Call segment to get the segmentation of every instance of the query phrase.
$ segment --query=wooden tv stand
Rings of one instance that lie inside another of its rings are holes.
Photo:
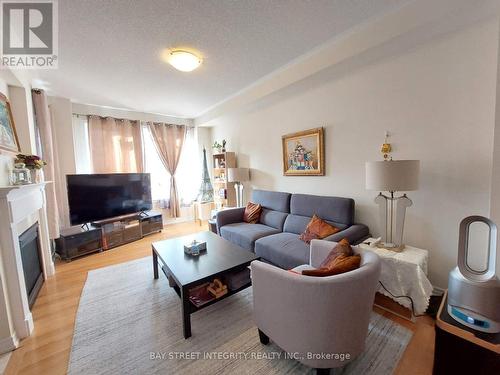
[[[101,228],[102,234],[102,244],[104,250],[110,249],[131,242],[138,240],[149,234],[159,232],[163,229],[162,212],[150,211],[147,212],[121,216],[92,223],[92,226]]]
[[[79,227],[72,227],[62,231],[59,238],[56,241],[56,250],[63,260],[69,261],[80,256],[109,249],[134,241],[138,240],[152,233],[160,232],[163,228],[162,212],[152,211],[148,212],[117,217],[93,223],[88,226],[86,230]]]

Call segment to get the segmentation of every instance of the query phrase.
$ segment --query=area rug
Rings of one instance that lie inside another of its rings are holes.
[[[160,272],[159,280],[153,280],[151,257],[89,272],[80,301],[76,321],[68,373],[73,374],[252,374],[312,374],[312,370],[292,359],[285,359],[282,351],[274,345],[264,346],[260,344],[256,327],[252,319],[252,292],[250,288],[192,315],[192,337],[186,341],[182,335],[179,298]],[[372,313],[365,353],[343,368],[335,370],[335,374],[389,374],[393,372],[412,335],[411,331],[376,313]]]

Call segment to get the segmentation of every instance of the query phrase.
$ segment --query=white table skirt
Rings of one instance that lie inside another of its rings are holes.
[[[409,296],[413,301],[415,314],[419,315],[424,313],[429,305],[429,301],[433,288],[427,276],[428,251],[408,246],[401,252],[396,252],[382,248],[372,247],[366,244],[357,245],[365,250],[373,251],[381,257],[382,263],[382,267],[380,279],[381,283],[395,296]],[[405,307],[411,309],[411,302],[407,297],[395,298],[380,286],[379,292],[389,297]]]

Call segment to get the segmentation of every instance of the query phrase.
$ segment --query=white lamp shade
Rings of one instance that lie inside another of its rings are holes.
[[[228,173],[227,180],[229,182],[239,182],[248,181],[249,179],[249,169],[247,168],[228,168],[227,175]]]
[[[366,190],[391,191],[408,191],[417,190],[418,188],[419,167],[420,163],[419,160],[391,160],[387,161],[378,161],[366,162]]]

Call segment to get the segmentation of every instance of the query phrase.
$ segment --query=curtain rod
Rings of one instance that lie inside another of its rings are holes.
[[[88,118],[92,116],[97,117],[102,119],[111,118],[115,120],[122,121],[137,121],[141,123],[148,123],[148,122],[164,124],[185,126],[188,128],[195,128],[195,126],[194,125],[182,124],[173,124],[165,122],[159,121],[149,121],[132,119],[120,118],[115,117],[111,116],[104,116],[92,114],[83,114],[73,113],[73,116],[82,117]]]

